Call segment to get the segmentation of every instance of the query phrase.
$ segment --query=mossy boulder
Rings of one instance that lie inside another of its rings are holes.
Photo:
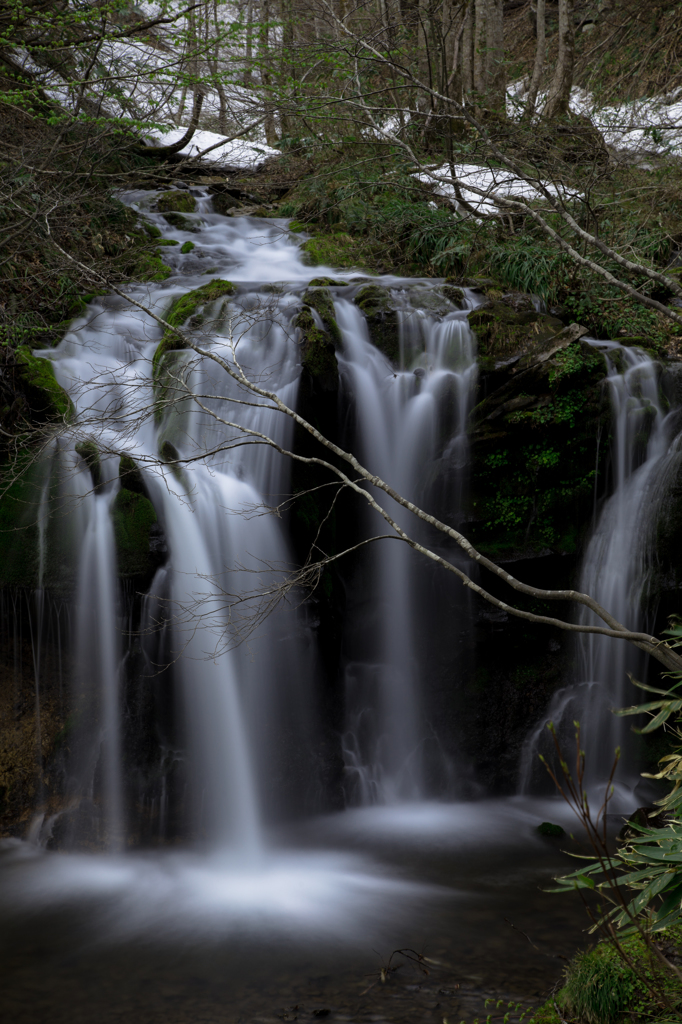
[[[387,289],[374,283],[360,288],[354,300],[366,319],[371,341],[380,350],[394,363],[398,363],[400,356],[397,313]]]
[[[338,387],[338,366],[333,342],[328,334],[317,325],[310,307],[304,305],[292,323],[301,333],[301,360],[303,372],[311,379],[314,387],[323,391],[336,391]]]
[[[180,250],[181,254],[187,254],[191,252],[195,247],[194,243],[188,240],[182,245]]]
[[[195,211],[196,207],[196,200],[189,192],[177,190],[172,190],[162,194],[157,201],[157,209],[164,214],[171,212],[184,213],[191,213]]]
[[[144,495],[121,487],[114,501],[111,512],[116,548],[118,572],[122,578],[151,576],[159,565],[158,520],[152,502]]]
[[[239,199],[225,192],[214,192],[211,197],[212,204],[215,212],[222,215],[227,215],[242,205]]]
[[[180,213],[174,212],[169,212],[164,214],[164,218],[170,225],[178,230],[193,232],[198,232],[200,229],[198,225]]]
[[[427,313],[436,316],[445,316],[459,308],[459,300],[453,300],[450,296],[454,293],[462,294],[461,290],[448,285],[440,286],[417,284],[409,289],[409,301],[413,308],[422,310]]]
[[[42,422],[72,419],[74,412],[73,404],[67,393],[57,382],[51,362],[47,359],[35,356],[27,346],[20,346],[15,352],[15,382],[25,397],[33,419]]]

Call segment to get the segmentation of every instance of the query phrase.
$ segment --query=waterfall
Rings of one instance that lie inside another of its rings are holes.
[[[438,458],[456,467],[459,481],[467,460],[466,422],[476,375],[475,340],[462,311],[439,321],[408,307],[400,312],[401,367],[396,371],[382,353],[370,343],[365,320],[356,306],[343,300],[335,304],[344,345],[339,367],[354,401],[358,454],[366,467],[407,498],[425,507]],[[426,768],[427,729],[420,694],[423,680],[415,644],[417,628],[429,630],[419,615],[416,596],[420,557],[400,541],[378,541],[372,554],[370,588],[365,595],[361,615],[370,617],[372,628],[362,650],[351,648],[346,670],[347,727],[344,750],[351,799],[360,803],[392,803],[423,798],[427,793]],[[423,539],[425,533],[417,519],[380,491],[378,501],[412,537]],[[367,515],[367,530],[386,535],[389,530],[377,512]]]
[[[665,493],[667,472],[673,454],[659,388],[660,365],[639,349],[620,347],[616,342],[590,342],[606,356],[607,384],[612,410],[612,493],[603,506],[584,555],[577,590],[591,595],[631,631],[650,631],[656,610],[648,599],[647,586],[654,565],[656,512]],[[555,694],[546,716],[527,740],[521,767],[521,790],[527,792],[542,774],[538,769],[538,753],[550,751],[545,723],[554,721],[567,755],[573,750],[573,721],[581,721],[581,745],[586,753],[586,785],[598,784],[609,777],[617,746],[622,747],[624,768],[632,774],[634,767],[629,751],[632,721],[614,716],[612,710],[632,702],[628,673],[641,680],[646,670],[645,656],[630,644],[593,634],[584,634],[576,640],[576,680]],[[594,614],[581,607],[579,621],[586,624],[603,624]]]

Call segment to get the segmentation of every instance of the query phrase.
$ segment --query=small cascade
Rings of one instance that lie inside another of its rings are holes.
[[[475,340],[463,313],[451,313],[441,322],[408,307],[400,311],[400,368],[398,372],[369,340],[366,322],[357,307],[347,301],[338,301],[336,307],[344,344],[340,367],[354,401],[358,453],[365,465],[407,498],[429,508],[429,489],[439,459],[454,468],[459,491],[467,458],[466,422],[476,375]],[[350,782],[350,799],[363,804],[422,799],[427,793],[425,746],[427,731],[420,695],[421,676],[415,633],[429,628],[416,605],[416,580],[421,567],[419,556],[401,541],[378,541],[371,554],[371,579],[361,614],[370,616],[371,635],[365,642],[365,651],[352,651],[346,669],[347,730],[344,741],[344,755]],[[380,491],[377,499],[395,520],[417,539],[424,538],[424,529],[413,516]],[[386,535],[386,524],[376,512],[367,514],[367,530]],[[461,507],[461,494],[454,493],[455,507]]]
[[[650,631],[656,611],[648,598],[647,586],[654,565],[656,511],[665,495],[669,464],[673,456],[659,385],[660,366],[641,350],[621,347],[616,342],[591,342],[605,355],[612,416],[612,494],[602,507],[584,556],[577,589],[592,596],[628,628],[638,631]],[[529,737],[521,764],[521,791],[529,792],[540,777],[537,754],[551,752],[545,723],[554,721],[566,751],[573,750],[573,721],[581,722],[581,744],[586,753],[586,785],[598,784],[609,778],[617,746],[622,750],[620,781],[628,771],[633,778],[637,772],[628,753],[632,722],[614,715],[611,710],[632,702],[633,693],[627,674],[642,680],[646,670],[646,657],[630,644],[589,633],[576,639],[576,681],[556,693],[545,718]],[[593,613],[581,607],[578,620],[586,624],[602,624]]]
[[[90,768],[85,780],[91,784],[95,766],[99,763],[102,779],[102,804],[104,812],[104,844],[111,851],[119,851],[125,843],[125,831],[122,774],[120,672],[121,659],[114,538],[110,510],[113,493],[91,494],[87,496],[88,520],[82,543],[82,554],[79,574],[75,653],[81,693],[95,705],[88,709],[96,722],[94,742],[87,758]]]

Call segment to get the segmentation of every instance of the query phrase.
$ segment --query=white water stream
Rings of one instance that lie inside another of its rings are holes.
[[[611,459],[612,493],[602,508],[585,552],[577,590],[591,595],[629,629],[648,631],[656,611],[647,597],[647,585],[655,560],[655,516],[665,492],[667,464],[673,456],[659,385],[660,365],[640,350],[602,341],[592,343],[605,354],[607,365],[607,383],[613,423]],[[574,749],[574,721],[581,722],[581,746],[586,752],[586,786],[596,786],[610,777],[617,746],[622,750],[622,765],[617,777],[627,801],[628,787],[637,784],[636,768],[628,756],[632,720],[614,715],[613,710],[631,703],[636,697],[628,680],[629,673],[642,680],[646,661],[632,645],[589,633],[576,639],[576,680],[556,693],[545,717],[528,739],[521,767],[521,792],[531,791],[534,773],[538,773],[538,752],[551,753],[545,724],[555,722],[565,752],[571,757]],[[581,608],[579,621],[588,624],[602,624],[592,612]]]

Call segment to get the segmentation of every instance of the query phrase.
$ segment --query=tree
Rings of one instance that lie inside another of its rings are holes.
[[[568,115],[573,76],[575,53],[575,34],[573,0],[559,0],[559,47],[556,67],[554,75],[549,91],[547,102],[543,110],[543,116],[548,119]]]

